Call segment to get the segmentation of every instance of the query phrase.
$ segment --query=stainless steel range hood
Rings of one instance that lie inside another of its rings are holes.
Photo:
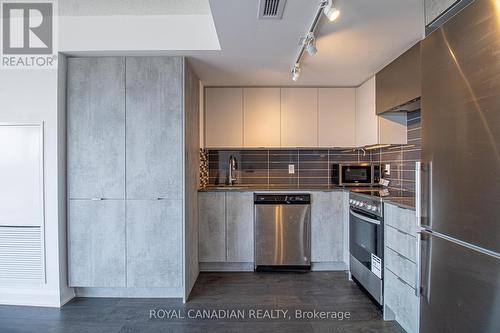
[[[419,97],[415,99],[398,106],[395,107],[384,112],[384,113],[389,112],[411,112],[415,111],[420,110],[421,106],[421,98]]]

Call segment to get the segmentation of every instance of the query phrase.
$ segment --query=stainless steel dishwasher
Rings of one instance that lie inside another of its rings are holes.
[[[254,194],[255,224],[255,271],[287,270],[298,271],[310,270],[311,264],[311,219],[310,194]]]

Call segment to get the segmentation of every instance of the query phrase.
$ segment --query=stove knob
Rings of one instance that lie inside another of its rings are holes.
[[[352,199],[350,199],[349,202],[351,204],[353,204],[354,200]]]
[[[366,207],[368,210],[372,210],[372,206],[371,205],[367,205]]]
[[[372,211],[376,212],[378,209],[376,206],[372,206]]]

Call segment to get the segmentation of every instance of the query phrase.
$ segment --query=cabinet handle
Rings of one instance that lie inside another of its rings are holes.
[[[165,198],[163,197],[158,197],[157,200],[165,200]]]
[[[406,236],[407,235],[409,234],[405,232],[398,229],[396,229],[398,232]]]
[[[403,284],[406,285],[411,288],[414,289],[413,286],[412,286],[401,278],[397,276],[396,276],[398,281]]]
[[[98,197],[94,197],[96,198],[91,198],[92,201],[100,201],[105,199]]]

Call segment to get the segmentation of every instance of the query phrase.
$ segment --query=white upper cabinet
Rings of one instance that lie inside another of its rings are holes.
[[[244,147],[252,148],[267,147],[280,147],[281,141],[280,120],[281,106],[281,95],[280,88],[243,88],[243,126],[244,140],[243,138]]]
[[[320,147],[354,147],[356,144],[355,127],[356,113],[356,92],[355,88],[319,88],[318,95],[318,135]]]
[[[318,147],[318,88],[281,88],[281,147]]]
[[[376,116],[376,90],[375,77],[372,77],[356,89],[356,120],[355,124],[356,142],[356,146],[360,147],[363,146],[381,144],[407,144],[407,114],[403,112],[397,113],[386,113],[380,116]]]
[[[385,113],[380,116],[376,116],[376,82],[374,76],[357,88],[288,88],[250,87],[246,88],[218,87],[206,88],[204,97],[205,103],[204,124],[206,148],[291,148],[302,147],[307,148],[356,147],[380,144],[406,144],[406,113]]]
[[[239,148],[243,147],[243,88],[205,88],[205,113],[204,117],[205,127],[205,148]]]
[[[356,124],[355,128],[356,138],[356,146],[362,146],[376,144],[378,140],[378,129],[375,99],[375,77],[372,77],[356,89]]]

